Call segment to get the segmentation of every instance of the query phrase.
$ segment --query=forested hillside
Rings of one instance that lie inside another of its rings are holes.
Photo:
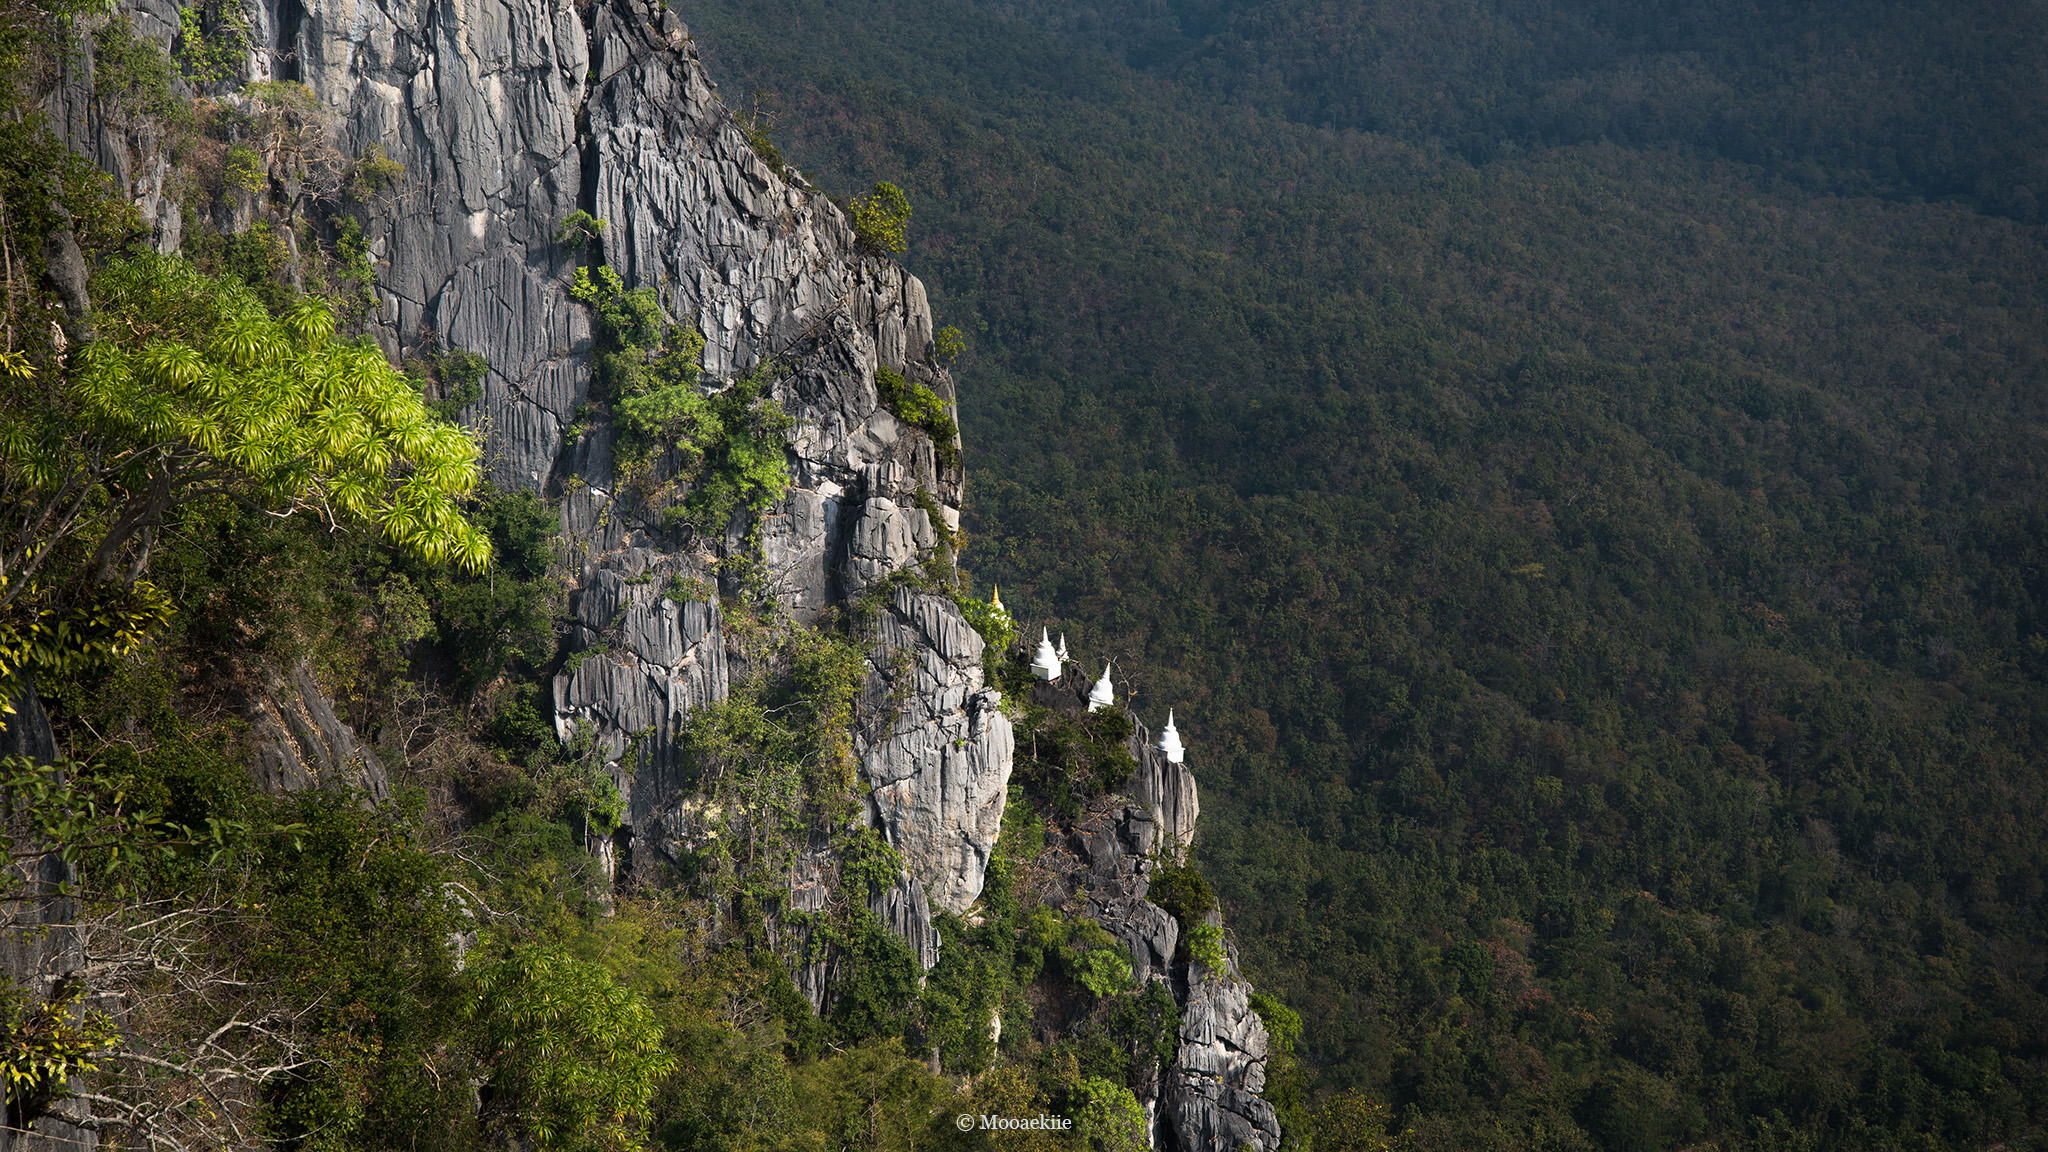
[[[1300,1019],[1246,981],[1211,887],[1185,860],[1200,805],[1179,745],[1152,746],[1116,698],[1046,650],[1033,677],[1008,612],[967,592],[955,565],[964,467],[949,360],[960,336],[934,325],[923,286],[897,263],[908,203],[888,184],[840,205],[787,170],[765,137],[718,98],[681,18],[646,0],[524,1],[509,21],[409,4],[121,5],[0,3],[0,837],[0,1150],[840,1150],[1279,1151],[1268,1061],[1288,1061]],[[1381,1113],[1360,1098],[1344,1114],[1376,1141]]]
[[[1014,603],[1120,655],[1148,719],[1177,707],[1212,804],[1200,847],[1256,974],[1306,1017],[1302,1078],[1267,1090],[1295,1115],[1328,1095],[1359,1090],[1391,1103],[1404,1136],[1421,1148],[1969,1148],[2034,1146],[2048,1117],[2048,858],[2044,401],[2045,237],[2038,223],[2042,20],[2028,9],[1467,5],[845,5],[823,0],[705,0],[684,12],[730,92],[755,92],[784,154],[828,188],[898,182],[915,205],[907,263],[930,283],[939,321],[964,328],[962,428],[975,459],[964,562]]]

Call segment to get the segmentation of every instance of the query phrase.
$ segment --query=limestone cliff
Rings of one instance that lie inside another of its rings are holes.
[[[915,561],[958,524],[962,477],[932,442],[881,407],[874,374],[884,366],[952,401],[952,380],[930,360],[933,326],[922,285],[891,262],[863,255],[845,213],[804,181],[758,158],[698,62],[686,29],[676,15],[642,3],[486,5],[322,2],[267,7],[256,22],[276,35],[251,72],[304,83],[342,118],[336,137],[351,155],[380,147],[407,175],[364,222],[384,298],[377,331],[395,352],[431,343],[479,354],[491,364],[480,399],[464,416],[487,432],[493,479],[558,497],[581,563],[572,600],[575,659],[552,686],[557,721],[565,736],[585,722],[612,758],[632,822],[656,821],[677,787],[673,726],[690,708],[725,697],[728,675],[716,597],[676,598],[675,587],[713,588],[717,562],[748,546],[745,525],[712,539],[663,531],[654,510],[634,507],[617,492],[610,431],[601,420],[572,439],[567,434],[590,390],[591,321],[566,290],[577,256],[556,242],[556,224],[579,207],[610,223],[598,254],[633,285],[657,288],[665,311],[704,334],[706,375],[722,381],[773,358],[773,395],[795,418],[792,490],[755,528],[772,598],[800,622]],[[875,818],[912,865],[906,883],[959,912],[978,894],[1008,772],[1007,728],[979,680],[979,640],[942,600],[897,598],[888,646],[911,653],[918,676],[916,718],[862,751],[864,773],[878,787]]]
[[[1139,1094],[1154,1122],[1154,1146],[1188,1152],[1231,1152],[1247,1146],[1264,1151],[1279,1148],[1280,1132],[1274,1106],[1258,1095],[1265,1087],[1269,1042],[1265,1025],[1249,1003],[1250,987],[1239,970],[1235,948],[1227,945],[1222,972],[1190,959],[1181,946],[1181,924],[1148,898],[1153,874],[1161,865],[1183,863],[1197,836],[1198,792],[1192,773],[1154,746],[1144,725],[1134,722],[1129,749],[1137,765],[1121,794],[1101,798],[1075,819],[1056,820],[1033,871],[1039,900],[1049,906],[1082,909],[1128,949],[1137,981],[1166,981],[1182,1011],[1176,1054],[1162,1082]],[[1037,702],[1074,716],[1087,712],[1087,686],[1079,675],[1034,686]],[[1206,922],[1221,926],[1220,916],[1211,911]]]
[[[735,596],[798,628],[857,600],[874,612],[851,746],[865,821],[894,848],[902,872],[870,905],[928,971],[938,959],[937,912],[972,915],[1003,823],[1015,753],[1011,713],[986,675],[985,643],[949,596],[894,578],[912,567],[943,569],[965,494],[957,442],[941,444],[884,407],[877,376],[884,369],[953,403],[955,384],[933,355],[933,318],[920,281],[862,246],[845,211],[796,174],[764,161],[716,92],[678,15],[646,0],[506,0],[247,0],[256,41],[241,80],[297,80],[311,92],[325,138],[342,158],[387,157],[404,170],[389,189],[351,203],[377,269],[378,305],[368,325],[393,356],[433,347],[479,354],[490,367],[463,419],[484,434],[492,481],[553,499],[570,549],[566,655],[548,688],[558,733],[596,748],[624,799],[625,826],[616,842],[592,845],[631,877],[652,880],[714,833],[715,814],[687,779],[677,735],[692,711],[719,702],[752,670],[725,614]],[[1263,1087],[1267,1039],[1233,960],[1218,974],[1186,962],[1175,919],[1145,898],[1156,863],[1180,858],[1197,833],[1193,776],[1146,745],[1141,728],[1128,792],[1062,827],[1047,883],[1127,945],[1139,981],[1165,981],[1183,1015],[1177,1056],[1146,1096],[1159,1146],[1202,1152],[1279,1146]],[[609,422],[591,412],[594,322],[568,289],[579,263],[606,263],[630,286],[654,289],[666,316],[703,334],[705,384],[713,389],[766,365],[769,397],[788,414],[789,489],[770,507],[715,530],[678,527],[623,482]],[[383,777],[302,677],[271,674],[250,709],[277,781],[354,770],[380,788]],[[179,208],[162,197],[162,159],[148,133],[96,109],[89,52],[51,107],[73,144],[119,175],[167,252],[180,243]],[[789,909],[813,914],[829,903],[837,865],[828,842],[810,842],[788,862]],[[814,1006],[829,1004],[834,960],[805,947],[802,917],[769,925]],[[574,252],[557,238],[558,225],[578,209],[607,223],[592,249]],[[158,0],[132,0],[136,29],[167,44],[177,15]]]

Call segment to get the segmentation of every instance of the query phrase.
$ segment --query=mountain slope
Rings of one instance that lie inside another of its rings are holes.
[[[1145,715],[1175,706],[1195,745],[1217,755],[1206,863],[1248,927],[1248,959],[1303,1010],[1319,1092],[1361,1086],[1405,1109],[1418,1138],[1457,1145],[1498,1122],[1513,1144],[1821,1146],[1962,1145],[2037,1132],[2044,994],[2042,721],[2042,232],[1954,204],[1829,197],[1662,134],[1524,150],[1476,168],[1449,149],[1273,119],[1134,71],[1104,52],[965,5],[703,4],[688,15],[711,60],[782,103],[781,146],[828,188],[900,181],[917,204],[910,264],[931,282],[938,321],[968,328],[972,349],[959,361],[969,445],[988,463],[969,492],[970,567],[1143,671]],[[2027,119],[1965,121],[2024,152]],[[1457,68],[1457,43],[1422,38]],[[1826,129],[1846,149],[1884,144]]]

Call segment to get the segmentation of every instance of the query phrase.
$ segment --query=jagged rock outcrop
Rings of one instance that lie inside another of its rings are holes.
[[[113,15],[96,12],[74,22],[77,38],[55,63],[59,74],[42,104],[49,128],[77,154],[92,161],[124,190],[137,209],[141,223],[148,227],[150,245],[161,254],[178,250],[183,234],[183,212],[165,185],[173,170],[162,126],[152,117],[130,115],[122,106],[95,98],[97,68],[93,46],[95,34]],[[131,33],[168,51],[179,29],[179,6],[169,0],[127,0],[118,13],[126,18]],[[183,78],[172,76],[169,83],[185,91]]]
[[[333,141],[345,157],[389,156],[405,170],[392,187],[356,204],[379,280],[375,334],[394,355],[431,344],[480,354],[489,364],[481,395],[463,417],[487,434],[490,479],[556,499],[571,552],[571,658],[551,683],[554,722],[564,741],[591,739],[620,784],[638,862],[683,862],[708,849],[727,815],[683,778],[676,734],[692,710],[720,701],[747,669],[728,637],[719,594],[761,593],[799,624],[857,600],[876,612],[855,752],[868,820],[901,855],[905,871],[868,903],[927,969],[937,960],[936,912],[970,913],[996,842],[1015,753],[1011,724],[982,670],[983,642],[948,598],[891,580],[949,547],[964,493],[956,443],[940,445],[883,408],[876,374],[886,368],[952,402],[954,382],[932,359],[933,322],[923,285],[897,265],[864,251],[845,212],[804,180],[760,158],[702,70],[682,19],[651,0],[504,0],[254,0],[250,78],[303,81],[333,121]],[[1066,828],[1058,905],[1093,917],[1128,948],[1137,977],[1173,988],[1183,1013],[1178,1057],[1151,1097],[1157,1146],[1191,1152],[1273,1151],[1280,1136],[1263,1089],[1267,1037],[1232,961],[1220,977],[1179,963],[1180,924],[1147,898],[1153,867],[1185,858],[1200,810],[1193,775],[1153,750],[1139,727],[1128,799],[1109,799]],[[576,264],[599,258],[705,337],[705,382],[715,388],[767,363],[768,393],[788,414],[789,490],[771,507],[722,526],[675,527],[618,474],[607,420],[577,418],[591,397],[592,319],[566,291]],[[284,790],[354,772],[372,795],[383,794],[382,773],[302,670],[267,676],[248,706],[266,786]],[[165,251],[176,248],[181,225],[155,144],[95,107],[88,52],[50,105],[64,136],[123,180]],[[835,957],[811,936],[837,900],[838,866],[829,843],[810,842],[787,853],[790,918],[767,929],[814,1008],[829,1004]],[[592,252],[570,252],[555,231],[578,208],[607,223]],[[130,0],[138,30],[168,44],[178,13],[162,0]],[[1077,694],[1041,684],[1065,708],[1086,708]]]
[[[1153,1146],[1168,1152],[1275,1152],[1281,1140],[1276,1111],[1259,1093],[1264,1089],[1269,1048],[1265,1025],[1249,1002],[1250,987],[1238,970],[1235,950],[1226,944],[1225,972],[1217,975],[1179,955],[1182,925],[1148,898],[1154,870],[1162,863],[1184,863],[1195,836],[1200,797],[1189,766],[1172,763],[1155,747],[1143,722],[1126,712],[1133,729],[1127,749],[1137,762],[1122,796],[1101,797],[1078,817],[1064,823],[1036,864],[1039,900],[1048,906],[1081,912],[1097,922],[1128,949],[1137,981],[1165,980],[1183,1014],[1176,1056],[1153,1095],[1139,1095],[1154,1123]],[[1055,681],[1033,682],[1033,701],[1071,717],[1087,715],[1088,678],[1070,671]],[[1220,913],[1211,912],[1207,923],[1221,927]]]
[[[394,355],[431,345],[479,354],[489,363],[480,398],[462,415],[488,435],[487,473],[495,483],[556,496],[580,559],[573,647],[583,654],[553,684],[556,725],[566,739],[586,724],[613,764],[632,819],[650,818],[677,786],[672,735],[682,715],[725,694],[732,670],[722,654],[715,597],[670,594],[667,578],[716,588],[719,560],[758,548],[772,599],[802,622],[930,554],[959,523],[961,476],[953,455],[882,408],[874,377],[884,367],[952,401],[953,383],[929,358],[934,327],[923,286],[893,262],[864,254],[846,213],[796,175],[763,162],[717,94],[678,15],[646,0],[519,0],[492,6],[462,0],[257,0],[248,7],[255,36],[245,78],[301,81],[333,119],[331,139],[344,158],[384,155],[404,169],[391,187],[355,205],[378,276],[377,336]],[[608,223],[589,256],[612,265],[630,286],[655,289],[668,315],[704,334],[706,379],[715,384],[772,361],[771,395],[792,415],[790,492],[748,528],[680,534],[621,490],[604,419],[571,427],[591,393],[592,318],[566,291],[580,255],[558,241],[558,224],[580,207]],[[889,835],[927,875],[938,907],[964,906],[988,849],[963,850],[916,810],[930,798],[905,797]],[[53,111],[83,150],[106,151],[145,201],[148,157],[95,122],[89,71]],[[990,742],[992,709],[956,692],[919,722]],[[155,0],[138,0],[137,28],[167,41],[177,13]]]
[[[588,390],[589,319],[561,288],[575,258],[554,239],[558,223],[577,208],[584,178],[576,124],[590,65],[587,35],[573,5],[555,0],[486,4],[465,0],[263,0],[255,6],[270,43],[251,60],[258,78],[301,80],[322,105],[342,114],[336,143],[345,155],[361,158],[375,146],[406,169],[403,178],[364,213],[365,235],[379,270],[379,336],[392,352],[428,341],[481,354],[491,363],[482,401],[466,415],[491,429],[490,477],[501,485],[540,491],[552,475],[563,429]]]
[[[1138,724],[1134,738],[1138,767],[1125,787],[1126,792],[1148,811],[1156,828],[1157,847],[1177,862],[1185,862],[1187,847],[1192,844],[1200,810],[1198,794],[1192,774],[1185,764],[1171,763],[1160,750],[1152,745],[1143,726]]]
[[[573,665],[554,677],[554,714],[561,739],[572,743],[585,727],[613,765],[633,750],[633,772],[620,771],[619,781],[629,820],[645,819],[681,785],[674,749],[675,725],[692,709],[726,698],[728,678],[720,607],[713,598],[694,598],[665,584],[680,570],[673,559],[645,549],[630,549],[611,560],[615,566],[595,569],[570,600],[577,621],[572,646],[578,653]]]
[[[1128,949],[1137,982],[1164,981],[1181,1009],[1181,1023],[1176,1054],[1161,1083],[1139,1098],[1154,1119],[1153,1146],[1168,1152],[1236,1152],[1243,1147],[1272,1152],[1280,1146],[1276,1110],[1258,1094],[1265,1086],[1269,1042],[1264,1023],[1250,1005],[1250,988],[1238,971],[1234,949],[1226,947],[1225,972],[1217,975],[1179,955],[1180,927],[1173,916],[1147,899],[1163,842],[1151,808],[1108,795],[1060,827],[1034,866],[1039,902],[1093,919]],[[1220,918],[1212,912],[1208,922],[1220,926]]]
[[[845,214],[800,179],[773,170],[756,155],[698,64],[686,30],[676,16],[632,1],[598,6],[590,19],[590,74],[583,172],[592,213],[608,221],[604,254],[629,283],[656,288],[668,312],[704,333],[706,375],[724,379],[769,357],[779,366],[770,394],[796,419],[790,440],[793,487],[758,524],[758,542],[771,596],[801,622],[931,550],[938,536],[919,500],[940,506],[956,525],[960,485],[957,470],[941,470],[929,438],[912,433],[881,407],[873,376],[886,366],[952,398],[952,381],[926,361],[932,325],[922,286],[892,263],[863,256]],[[620,505],[605,435],[599,430],[567,451],[563,468],[583,483],[566,494],[566,521],[591,554],[590,580],[642,540],[707,577],[714,558],[748,546],[738,534],[679,545]],[[655,802],[665,782],[646,778],[635,783],[636,809]],[[658,730],[643,754],[643,771],[666,764]],[[616,728],[635,733],[650,730],[637,716]]]
[[[1208,973],[1198,964],[1189,964],[1188,983],[1183,999],[1179,1050],[1165,1086],[1160,1114],[1170,1128],[1173,1145],[1184,1152],[1231,1152],[1247,1146],[1267,1152],[1280,1146],[1280,1132],[1274,1106],[1256,1094],[1264,1090],[1269,1042],[1264,1024],[1249,1003],[1250,986],[1238,974],[1234,952],[1226,957],[1225,974]]]
[[[1141,983],[1170,977],[1179,942],[1179,925],[1171,915],[1147,899],[1159,829],[1148,811],[1133,804],[1095,812],[1075,825],[1072,839],[1080,857],[1088,866],[1083,894],[1087,900],[1088,914],[1125,945],[1130,953],[1135,978]]]
[[[880,650],[871,661],[870,706],[900,701],[893,719],[877,738],[857,737],[855,751],[870,790],[871,818],[901,855],[921,894],[905,897],[962,915],[979,895],[1000,828],[1014,754],[1014,735],[997,690],[983,686],[983,642],[949,598],[899,587],[879,620]]]
[[[250,769],[260,789],[275,796],[317,787],[340,787],[355,791],[373,804],[389,799],[391,787],[385,768],[372,751],[361,743],[353,729],[336,716],[331,700],[313,677],[310,666],[302,660],[288,675],[267,662],[257,663],[244,696],[243,717],[250,727]]]

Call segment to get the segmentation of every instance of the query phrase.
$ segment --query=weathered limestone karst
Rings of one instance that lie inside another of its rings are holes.
[[[972,913],[1001,824],[1015,747],[1010,722],[983,674],[983,642],[949,599],[891,581],[950,546],[964,492],[956,444],[941,445],[882,408],[875,378],[886,368],[952,402],[954,383],[932,358],[933,321],[923,285],[893,262],[863,252],[845,213],[801,178],[764,162],[718,96],[678,15],[649,0],[248,0],[255,40],[245,78],[304,82],[341,157],[395,160],[404,175],[344,208],[363,225],[380,285],[373,332],[394,355],[435,347],[479,353],[490,364],[480,397],[462,416],[486,434],[490,479],[555,500],[571,551],[570,658],[549,687],[558,734],[596,747],[622,789],[635,871],[702,853],[727,816],[686,781],[675,737],[692,710],[719,702],[749,669],[728,636],[720,596],[760,590],[800,624],[865,595],[876,617],[853,750],[868,820],[902,856],[904,871],[868,905],[928,969],[938,958],[937,912]],[[1059,904],[1095,918],[1129,950],[1137,978],[1170,987],[1184,1014],[1177,1058],[1145,1093],[1157,1148],[1194,1152],[1277,1149],[1279,1132],[1262,1090],[1268,1042],[1233,957],[1219,976],[1179,962],[1180,924],[1147,898],[1153,868],[1184,860],[1200,811],[1193,774],[1137,728],[1127,797],[1108,798],[1063,831]],[[789,415],[790,491],[758,517],[690,530],[668,523],[618,474],[609,422],[591,414],[592,318],[566,291],[577,264],[600,259],[705,336],[705,379],[713,388],[765,365],[769,394]],[[261,771],[283,788],[357,771],[374,794],[383,777],[311,683],[273,672],[250,700]],[[61,135],[122,180],[163,252],[177,249],[183,221],[165,192],[166,160],[146,130],[96,105],[85,51],[50,101]],[[767,927],[807,1000],[824,1009],[835,975],[832,951],[808,948],[806,918]],[[788,862],[789,908],[823,914],[833,901],[838,868],[829,843],[810,843]],[[1085,713],[1086,676],[1065,676],[1065,636],[1042,662],[1040,690]],[[137,31],[168,44],[178,13],[165,0],[128,0]],[[580,209],[607,223],[593,250],[572,252],[556,238],[561,220]],[[760,582],[743,587],[732,559],[756,556]],[[258,206],[247,198],[220,209],[244,225]],[[1095,706],[1116,707],[1106,669]]]
[[[279,50],[265,66],[275,78],[299,79],[344,119],[338,138],[352,156],[378,146],[407,172],[366,223],[386,302],[379,331],[395,350],[431,342],[480,354],[491,364],[481,399],[465,416],[487,431],[493,480],[557,496],[582,569],[572,596],[574,657],[552,684],[555,722],[563,739],[592,738],[610,763],[649,853],[687,838],[673,737],[689,710],[724,698],[732,675],[715,595],[721,558],[758,546],[771,597],[802,622],[931,554],[959,523],[960,471],[941,467],[934,443],[881,408],[874,374],[885,367],[952,400],[952,380],[929,360],[933,325],[922,285],[892,262],[863,254],[844,212],[797,176],[773,169],[756,155],[699,64],[686,28],[675,14],[636,0],[576,6],[535,0],[492,6],[372,0],[314,0],[299,10],[282,1],[261,21]],[[655,288],[668,315],[705,335],[705,375],[714,385],[770,361],[771,394],[791,415],[792,490],[756,524],[721,533],[677,531],[621,491],[604,420],[566,435],[590,389],[591,321],[565,289],[578,258],[555,240],[556,225],[578,207],[607,222],[596,253],[632,286]],[[980,640],[942,599],[907,606],[883,643],[919,670],[898,724],[861,763],[876,792],[872,815],[910,869],[880,912],[932,963],[931,907],[962,911],[979,891],[1000,818],[1009,764],[1008,726],[980,682]],[[894,674],[890,655],[877,662],[878,681]]]
[[[1158,746],[1143,723],[1127,712],[1133,726],[1127,749],[1137,763],[1121,795],[1101,797],[1078,817],[1058,824],[1032,870],[1042,878],[1037,896],[1047,906],[1085,912],[1128,950],[1136,981],[1164,981],[1183,1014],[1177,1053],[1162,1082],[1137,1093],[1153,1123],[1153,1147],[1178,1152],[1234,1152],[1245,1147],[1271,1152],[1279,1148],[1280,1134],[1274,1107],[1258,1095],[1265,1083],[1269,1039],[1263,1022],[1249,1004],[1250,987],[1238,969],[1235,948],[1225,943],[1225,972],[1213,973],[1179,953],[1182,925],[1148,899],[1155,870],[1165,863],[1184,864],[1197,832],[1198,791],[1184,754],[1177,762]],[[1033,684],[1034,701],[1075,719],[1090,714],[1093,686],[1078,676]],[[1220,913],[1211,911],[1206,923],[1221,927]]]
[[[392,789],[385,768],[374,753],[360,741],[354,730],[336,715],[332,701],[314,677],[310,664],[302,660],[287,673],[265,661],[249,671],[241,691],[243,717],[249,726],[250,769],[260,789],[277,796],[316,787],[343,788],[360,795],[371,804],[388,800]]]
[[[1126,786],[1126,792],[1148,811],[1157,831],[1156,848],[1178,862],[1185,860],[1187,847],[1193,842],[1200,809],[1198,794],[1192,774],[1184,763],[1174,762],[1160,749],[1144,739],[1141,728],[1135,755],[1139,766]]]
[[[1247,1146],[1263,1150],[1277,1149],[1281,1139],[1274,1106],[1256,1094],[1264,1090],[1269,1041],[1265,1026],[1249,1003],[1250,986],[1239,975],[1233,949],[1222,975],[1203,972],[1200,965],[1189,965],[1188,986],[1183,1001],[1179,1050],[1163,1094],[1162,1116],[1182,1152],[1229,1152]]]
[[[674,753],[675,726],[691,709],[726,698],[728,678],[720,607],[708,593],[681,592],[668,583],[690,569],[671,557],[642,548],[627,548],[604,568],[595,568],[570,599],[575,618],[572,665],[556,675],[552,688],[557,733],[566,744],[586,737],[595,740],[609,763],[621,763],[630,751],[637,771],[619,781],[629,820],[645,817],[681,785]]]
[[[990,853],[999,834],[1014,752],[1012,728],[997,691],[983,685],[983,641],[946,597],[899,587],[880,621],[882,649],[908,658],[879,660],[869,689],[903,701],[892,723],[877,740],[857,739],[856,750],[870,794],[872,818],[903,856],[911,876],[930,905],[962,915],[980,894]]]
[[[1147,899],[1165,844],[1154,807],[1119,796],[1103,797],[1078,817],[1061,825],[1033,868],[1043,878],[1038,896],[1045,905],[1080,912],[1097,922],[1129,952],[1136,982],[1161,981],[1172,991],[1182,1016],[1177,1052],[1161,1083],[1142,1085],[1137,1095],[1153,1120],[1153,1147],[1181,1152],[1234,1152],[1245,1147],[1271,1152],[1279,1147],[1280,1134],[1274,1106],[1257,1095],[1264,1087],[1270,1042],[1263,1022],[1249,1004],[1250,987],[1238,970],[1234,948],[1226,948],[1225,972],[1216,974],[1178,954],[1182,929],[1173,916]],[[1221,925],[1212,911],[1208,923]]]
[[[576,123],[590,65],[587,33],[573,5],[545,0],[481,3],[471,0],[260,0],[258,24],[269,40],[253,63],[264,78],[302,81],[322,105],[339,113],[335,144],[348,157],[360,158],[379,148],[406,173],[361,213],[380,288],[379,335],[390,351],[415,349],[428,342],[481,354],[491,363],[482,399],[466,416],[490,429],[489,476],[502,486],[541,490],[551,477],[564,427],[587,392],[590,320],[561,287],[576,259],[554,239],[559,222],[578,207],[584,168]]]

